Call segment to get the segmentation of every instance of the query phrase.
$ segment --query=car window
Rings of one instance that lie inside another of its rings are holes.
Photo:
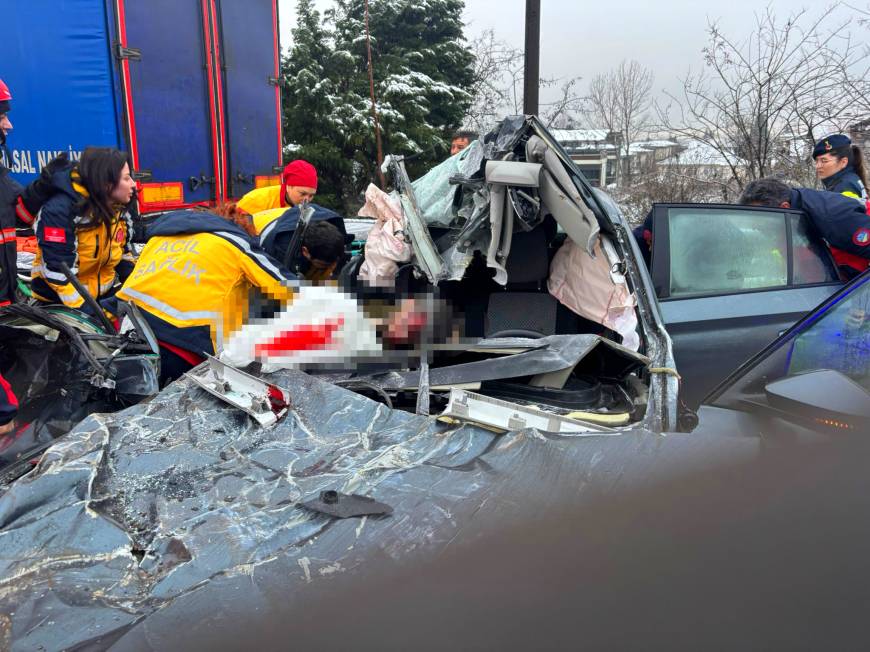
[[[825,245],[816,238],[811,238],[807,220],[805,216],[789,215],[792,227],[792,243],[794,271],[793,276],[793,284],[798,285],[834,282],[839,280],[838,274]]]
[[[755,211],[690,208],[670,208],[668,221],[670,249],[670,297],[698,294],[730,293],[753,289],[782,287],[788,282],[788,264],[785,214]]]
[[[794,339],[788,359],[786,376],[819,369],[831,369],[841,372],[870,391],[870,283],[863,283]]]

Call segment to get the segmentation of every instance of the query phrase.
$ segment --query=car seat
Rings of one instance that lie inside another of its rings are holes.
[[[543,224],[530,231],[514,233],[510,252],[505,265],[509,278],[503,289],[500,285],[490,293],[485,318],[484,331],[486,337],[505,336],[513,335],[538,337],[560,333],[572,333],[577,332],[579,318],[572,312],[560,304],[547,290],[550,259],[547,227]]]

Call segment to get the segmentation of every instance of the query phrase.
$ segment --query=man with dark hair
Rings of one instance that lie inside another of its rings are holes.
[[[748,183],[738,202],[743,205],[765,206],[799,210],[806,214],[817,231],[828,243],[837,264],[847,277],[855,276],[870,267],[870,217],[867,212],[867,206],[850,198],[836,193],[805,188],[791,188],[783,182],[773,178],[765,178]]]
[[[315,280],[314,277],[323,278],[330,277],[344,254],[344,237],[334,225],[327,221],[320,221],[309,225],[304,234],[301,251],[302,256],[307,262],[309,269],[305,274],[306,279]]]
[[[451,157],[469,146],[470,143],[478,138],[478,134],[473,131],[464,129],[455,132],[452,138],[450,151]]]
[[[325,280],[333,274],[344,252],[345,230],[343,218],[333,211],[315,204],[310,204],[314,211],[303,237],[301,249],[295,259],[287,262],[292,271],[296,269],[308,280]],[[300,207],[293,207],[265,227],[260,234],[260,244],[267,253],[280,262],[285,261],[294,234],[299,224]]]

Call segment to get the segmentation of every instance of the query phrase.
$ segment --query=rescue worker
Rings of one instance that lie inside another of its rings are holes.
[[[279,218],[272,221],[260,234],[260,244],[267,253],[277,260],[285,264],[292,270],[297,269],[306,280],[315,281],[324,280],[331,277],[344,253],[345,233],[343,219],[336,213],[323,207],[311,204],[314,212],[303,237],[301,250],[296,260],[286,260],[291,241],[298,226],[301,208],[295,207],[285,211]]]
[[[862,153],[859,147],[852,144],[850,139],[845,134],[834,134],[822,139],[816,143],[812,154],[814,159],[817,176],[823,183],[825,190],[838,193],[862,201],[868,201],[867,188],[867,178]]]
[[[68,280],[61,266],[64,262],[96,300],[112,295],[117,278],[123,281],[133,268],[134,260],[130,246],[132,226],[127,206],[131,201],[135,187],[127,153],[111,148],[87,148],[74,168],[57,172],[52,178],[56,193],[42,206],[35,224],[38,249],[31,272],[33,296],[44,302],[61,303],[73,308],[84,308],[85,300]]]
[[[241,326],[247,314],[249,294],[252,288],[257,288],[272,299],[284,302],[290,299],[295,279],[257,245],[250,216],[231,204],[206,212],[199,210],[184,210],[168,213],[148,226],[148,240],[133,271],[115,297],[135,304],[142,309],[160,344],[161,360],[161,385],[170,382],[203,360],[205,354],[218,355],[227,337]],[[103,305],[114,312],[111,301]]]
[[[14,427],[14,418],[17,414],[18,402],[8,382],[0,374],[0,435],[10,432]]]
[[[738,202],[743,205],[765,206],[799,210],[806,214],[817,231],[827,242],[837,264],[845,275],[851,278],[870,267],[870,217],[867,213],[866,205],[851,198],[826,191],[820,191],[804,188],[792,188],[777,179],[767,178],[749,182]]]
[[[238,203],[238,208],[246,213],[253,215],[272,209],[289,208],[305,203],[311,202],[316,194],[318,181],[316,168],[307,161],[298,159],[289,163],[282,172],[280,186],[271,186],[253,190],[243,196]],[[280,213],[272,213],[268,216],[273,220],[280,216]],[[260,221],[258,233],[268,224]]]
[[[34,216],[42,205],[54,192],[49,180],[52,175],[58,171],[70,167],[65,154],[58,156],[43,167],[39,178],[24,188],[11,177],[10,170],[5,166],[3,156],[8,162],[9,156],[6,144],[8,133],[13,127],[8,115],[11,109],[12,95],[7,85],[0,80],[0,163],[0,306],[14,302],[17,283],[16,244],[16,217],[22,226],[31,227],[34,221]]]
[[[23,189],[10,175],[10,170],[3,164],[4,158],[0,156],[0,306],[7,305],[15,300],[15,292],[17,284],[15,213],[16,203]],[[5,152],[7,132],[12,129],[12,124],[8,117],[11,106],[11,94],[5,83],[0,79],[0,147]]]

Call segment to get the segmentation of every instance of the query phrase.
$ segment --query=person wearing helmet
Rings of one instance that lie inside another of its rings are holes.
[[[276,210],[291,208],[301,204],[311,202],[316,194],[318,181],[317,172],[313,165],[304,160],[298,159],[289,163],[282,172],[280,185],[255,189],[243,196],[238,203],[238,208],[249,214],[254,215],[258,228],[258,232],[262,231],[271,221],[281,216],[284,211]],[[256,220],[258,213],[263,213],[261,220]]]
[[[6,84],[0,79],[0,148],[2,152],[0,159],[0,306],[14,302],[17,282],[16,265],[16,206],[23,189],[10,175],[10,171],[6,164],[9,158],[6,148],[7,133],[13,128],[8,115],[10,111],[12,96]]]
[[[16,262],[16,226],[33,227],[36,215],[42,206],[57,192],[51,180],[56,173],[72,167],[65,153],[58,156],[43,166],[39,177],[24,188],[12,178],[10,169],[6,165],[10,159],[6,143],[7,137],[13,126],[9,117],[12,95],[7,85],[0,78],[0,161],[0,306],[14,302],[17,283]]]
[[[15,205],[23,188],[9,176],[9,170],[5,165],[5,147],[7,132],[13,128],[8,116],[10,110],[11,94],[5,83],[0,79],[0,146],[4,151],[4,157],[0,159],[0,306],[14,301],[16,280],[16,245],[15,222]],[[18,403],[16,397],[7,381],[0,374],[0,434],[4,434],[13,428],[13,420],[17,412]]]

